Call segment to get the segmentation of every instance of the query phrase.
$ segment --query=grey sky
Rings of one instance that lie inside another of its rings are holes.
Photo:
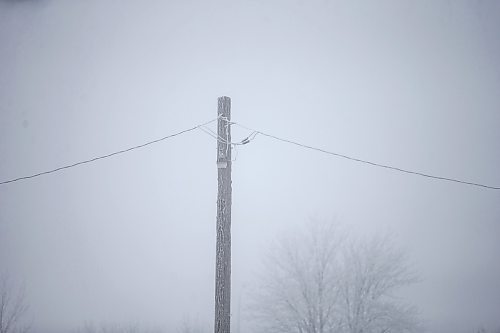
[[[344,154],[419,171],[500,186],[500,1],[301,1],[297,0],[249,1],[0,1],[0,180],[4,180],[49,169],[152,140],[216,117],[217,96],[231,96],[233,120],[260,130]],[[216,186],[215,141],[201,132],[193,132],[144,149],[44,177],[0,187],[0,267],[26,284],[35,326],[48,329],[75,327],[85,321],[137,321],[155,325],[176,325],[186,315],[211,324],[213,308]],[[233,166],[233,312],[271,240],[282,231],[315,216],[336,220],[362,233],[391,230],[407,250],[424,280],[408,293],[436,333],[457,328],[468,333],[474,326],[500,327],[500,192],[441,182],[370,167],[259,137],[250,144],[240,148]],[[242,139],[248,132],[234,127],[233,138]]]

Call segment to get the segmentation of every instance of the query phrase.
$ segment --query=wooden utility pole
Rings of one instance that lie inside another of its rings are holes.
[[[229,97],[218,97],[218,127],[217,156],[218,178],[217,216],[216,227],[217,232],[216,251],[216,270],[215,293],[215,314],[214,333],[230,333],[230,310],[231,288],[231,200],[232,196],[231,179],[231,148],[230,117],[231,101]]]

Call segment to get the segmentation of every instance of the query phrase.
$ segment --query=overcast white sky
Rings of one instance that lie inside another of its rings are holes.
[[[1,0],[0,5],[0,177],[2,181],[100,155],[170,134],[216,117],[217,96],[231,96],[233,120],[270,133],[340,153],[418,171],[500,186],[500,1],[332,1],[328,0],[164,1],[113,1]],[[0,268],[25,284],[35,327],[52,331],[76,327],[85,321],[135,321],[153,325],[175,327],[186,315],[211,327],[213,313],[216,187],[215,140],[201,132],[192,132],[144,149],[57,173],[0,187]],[[407,293],[410,300],[418,305],[432,332],[470,332],[475,326],[500,327],[500,192],[433,180],[379,169],[258,137],[250,144],[240,148],[233,169],[233,312],[237,309],[267,246],[278,234],[313,217],[332,219],[365,234],[390,230],[409,254],[423,281]],[[244,138],[249,132],[233,128],[234,140]]]

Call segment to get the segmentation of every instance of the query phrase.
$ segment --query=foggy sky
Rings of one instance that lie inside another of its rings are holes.
[[[35,173],[155,139],[215,118],[218,96],[231,96],[233,120],[262,131],[344,154],[422,172],[500,186],[500,1],[335,1],[321,0],[173,1],[0,1],[0,181]],[[0,187],[0,268],[25,284],[34,328],[51,331],[74,328],[85,321],[134,322],[175,328],[184,317],[212,327],[214,282],[216,189],[215,140],[198,130],[127,154],[37,178]],[[407,292],[408,300],[418,305],[432,332],[469,331],[479,326],[500,328],[500,192],[436,181],[372,167],[291,146],[259,136],[252,143],[239,147],[233,167],[233,271],[232,324],[243,332],[245,292],[268,246],[280,233],[312,218],[333,219],[361,234],[390,231],[407,251],[423,281]],[[234,126],[234,142],[250,133]]]

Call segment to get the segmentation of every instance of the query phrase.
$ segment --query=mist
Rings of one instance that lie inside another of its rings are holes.
[[[31,175],[135,146],[216,119],[218,96],[230,96],[232,121],[265,133],[356,158],[443,177],[500,187],[500,1],[335,1],[331,0],[159,1],[110,1],[4,0],[0,2],[0,181]],[[32,332],[71,332],[88,324],[130,325],[175,332],[187,322],[208,332],[213,330],[214,308],[217,176],[217,140],[199,129],[145,147],[53,173],[0,186],[0,269],[16,288],[23,287]],[[282,235],[301,228],[312,220],[333,221],[360,238],[389,233],[421,278],[400,294],[417,307],[427,332],[471,332],[483,326],[489,333],[500,329],[500,192],[366,165],[257,135],[253,141],[232,147],[232,329],[236,332],[253,332],[247,304],[265,258]],[[232,125],[232,142],[241,142],[253,131]],[[205,126],[216,132],[216,121]]]

